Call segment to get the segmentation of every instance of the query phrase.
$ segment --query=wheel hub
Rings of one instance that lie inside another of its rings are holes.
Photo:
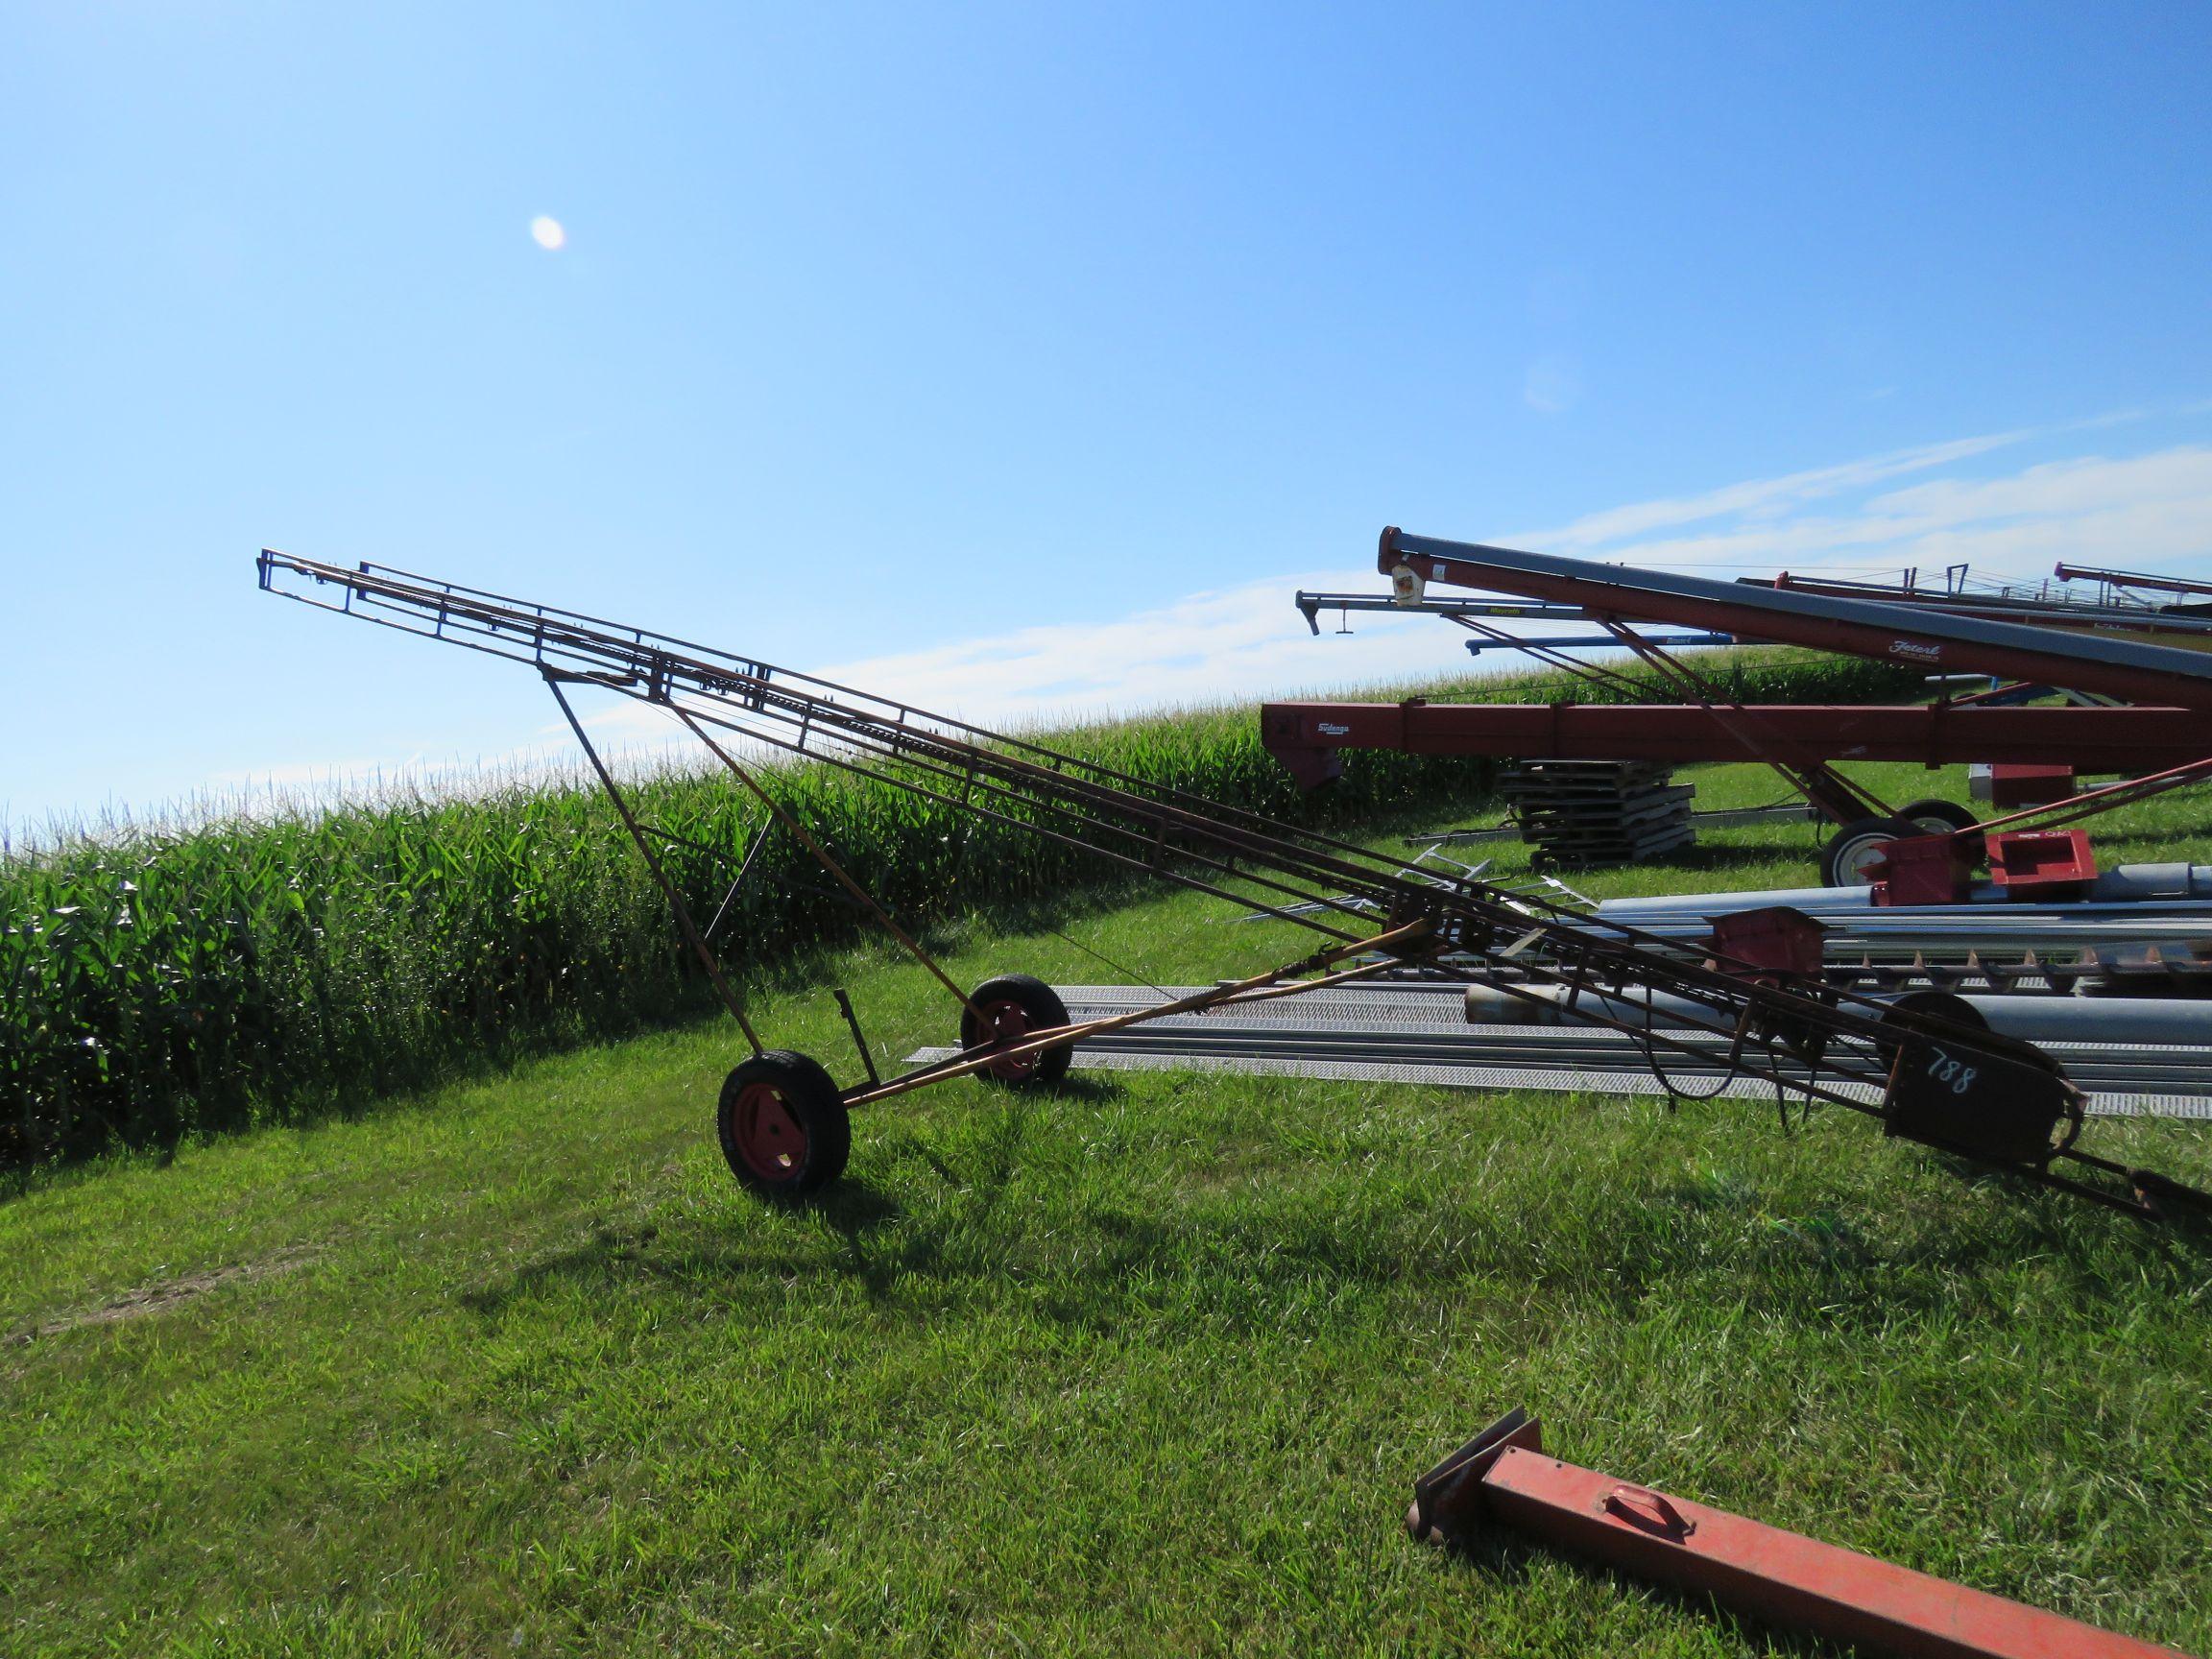
[[[740,1155],[756,1173],[769,1181],[786,1180],[805,1161],[808,1139],[805,1131],[788,1108],[780,1089],[763,1081],[745,1087],[736,1105],[735,1142]]]
[[[1870,867],[1886,855],[1889,838],[1874,838],[1870,837],[1847,849],[1839,862],[1848,878],[1847,884],[1863,886],[1871,884]]]
[[[983,1037],[987,1044],[1018,1042],[1028,1034],[1030,1025],[1026,1011],[1020,1002],[1012,999],[1000,999],[984,1004],[980,1011],[991,1022]],[[1001,1079],[1020,1080],[1036,1070],[1041,1055],[1033,1053],[994,1059],[986,1069]]]

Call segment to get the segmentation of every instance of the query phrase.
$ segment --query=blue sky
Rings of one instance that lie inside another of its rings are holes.
[[[712,7],[113,5],[17,0],[0,19],[0,499],[6,510],[0,808],[16,826],[276,780],[552,752],[542,693],[522,674],[270,602],[252,587],[254,549],[379,561],[622,617],[1008,717],[1323,685],[1453,664],[1454,631],[1417,623],[1312,641],[1288,603],[1299,580],[1364,581],[1380,525],[1697,565],[1932,563],[2042,570],[2053,557],[2172,570],[2212,568],[2211,16],[2202,7]],[[531,239],[536,215],[565,227],[557,252]]]

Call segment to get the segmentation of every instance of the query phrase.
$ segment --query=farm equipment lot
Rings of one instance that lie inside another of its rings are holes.
[[[1413,1475],[1507,1404],[1575,1423],[1577,1455],[1761,1519],[2186,1649],[2212,1647],[2212,1564],[2196,1523],[2212,1495],[2212,1242],[2200,1228],[2156,1229],[1952,1164],[1831,1111],[1785,1138],[1763,1109],[1212,1075],[1129,1073],[1035,1096],[953,1085],[858,1117],[851,1171],[817,1208],[764,1207],[734,1188],[708,1131],[711,1097],[736,1046],[725,1021],[548,1060],[353,1119],[186,1145],[172,1166],[110,1162],[54,1176],[0,1208],[0,1647],[26,1652],[389,1653],[1373,1651],[1747,1653],[1768,1637],[1682,1599],[1505,1541],[1467,1562],[1409,1545],[1398,1527]],[[1195,894],[1049,921],[1162,984],[1195,983],[1281,950],[1274,924],[1236,925]],[[1680,861],[1588,878],[1595,894],[1801,880],[1810,832],[1772,824],[1721,831]],[[947,1040],[942,996],[910,967],[870,952],[843,972],[879,1058]],[[963,983],[1001,970],[1094,981],[1099,964],[1053,935],[975,923],[935,932]],[[2201,849],[2205,807],[2187,794],[2117,814],[2100,840],[2117,862]],[[853,1071],[850,1038],[826,987],[761,1006],[776,1039]],[[2212,1167],[2201,1124],[2108,1124],[2123,1154],[2201,1183]],[[1698,770],[1701,807],[1752,804],[1772,784],[1745,767]]]

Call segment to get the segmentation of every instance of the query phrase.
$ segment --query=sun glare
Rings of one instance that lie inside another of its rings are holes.
[[[530,226],[531,236],[540,247],[547,251],[558,251],[564,247],[566,239],[565,229],[559,221],[547,215],[540,215],[533,219]]]

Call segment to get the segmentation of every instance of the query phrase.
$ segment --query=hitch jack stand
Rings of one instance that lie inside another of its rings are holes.
[[[1868,1651],[1946,1659],[2176,1659],[2176,1652],[1723,1511],[1681,1500],[1543,1455],[1539,1422],[1518,1407],[1418,1479],[1406,1525],[1414,1537],[1447,1543],[1463,1541],[1486,1525],[1513,1527],[1568,1552],[1691,1592],[1779,1628],[1863,1646]]]

